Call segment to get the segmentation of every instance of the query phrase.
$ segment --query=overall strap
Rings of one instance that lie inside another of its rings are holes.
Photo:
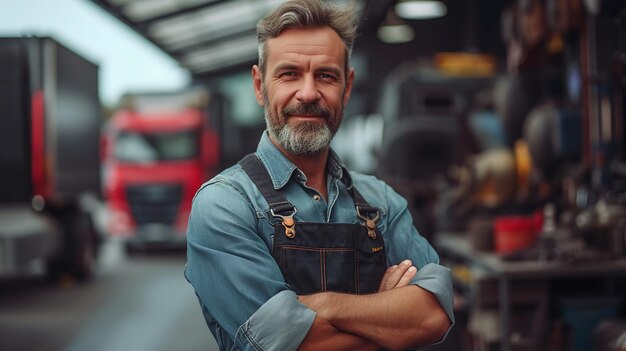
[[[375,221],[377,221],[380,215],[380,211],[378,208],[370,206],[354,186],[352,186],[350,190],[355,203],[357,214],[360,218],[367,220],[368,219],[372,219]]]
[[[343,174],[341,179],[348,191],[352,197],[355,203],[356,211],[358,216],[364,220],[373,219],[377,221],[380,214],[380,210],[376,207],[372,207],[364,198],[352,183],[351,177],[347,170],[344,167]]]
[[[293,215],[296,211],[295,207],[285,198],[283,194],[275,189],[272,183],[271,178],[265,167],[257,156],[253,153],[252,153],[245,156],[239,163],[243,169],[260,191],[268,203],[269,204],[272,215],[286,216]]]
[[[275,189],[270,176],[265,167],[258,157],[253,153],[245,156],[239,163],[243,169],[255,184],[262,194],[268,203],[273,214],[280,215],[292,215],[296,210],[294,206],[285,198],[283,194]],[[347,186],[356,206],[357,215],[365,220],[375,218],[374,221],[378,219],[380,209],[370,206],[367,202],[354,186],[350,184],[347,178],[349,176],[345,176],[341,179]]]

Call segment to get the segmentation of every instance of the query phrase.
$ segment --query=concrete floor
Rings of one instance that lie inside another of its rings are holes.
[[[185,260],[184,253],[146,253],[127,256],[120,243],[111,242],[104,245],[97,275],[89,282],[81,284],[66,279],[53,284],[38,277],[0,281],[0,349],[7,351],[54,351],[58,350],[75,351],[113,351],[218,350],[201,314],[199,305],[193,290],[184,278],[183,271]]]

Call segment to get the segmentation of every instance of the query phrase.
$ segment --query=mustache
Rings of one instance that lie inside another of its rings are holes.
[[[328,118],[330,115],[330,111],[317,103],[311,103],[307,104],[299,104],[289,105],[285,107],[281,114],[283,118],[287,118],[293,115],[307,115],[324,117]]]

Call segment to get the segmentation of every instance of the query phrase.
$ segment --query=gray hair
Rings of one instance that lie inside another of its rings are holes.
[[[306,28],[311,28],[329,26],[338,34],[344,43],[346,48],[345,61],[346,72],[348,68],[348,61],[351,54],[354,41],[357,34],[358,23],[354,17],[352,7],[340,8],[330,5],[322,0],[291,0],[284,3],[271,13],[259,20],[257,27],[257,34],[259,58],[259,67],[264,76],[267,57],[266,45],[267,40],[278,37],[285,29]]]

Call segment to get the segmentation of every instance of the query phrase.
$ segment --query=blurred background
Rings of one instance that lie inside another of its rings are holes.
[[[361,27],[351,61],[356,71],[355,87],[333,147],[351,169],[379,176],[407,199],[417,228],[436,248],[444,264],[453,270],[457,323],[446,341],[432,350],[626,350],[626,109],[626,3],[622,0],[352,0],[334,2],[353,5]],[[193,291],[183,277],[186,222],[193,194],[203,182],[255,149],[264,128],[263,112],[254,99],[250,69],[257,59],[255,28],[257,20],[283,1],[279,0],[26,0],[0,3],[0,350],[216,350]]]

